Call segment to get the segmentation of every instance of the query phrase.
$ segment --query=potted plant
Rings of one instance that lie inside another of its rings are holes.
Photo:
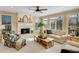
[[[41,20],[38,24],[38,26],[40,29],[39,35],[41,38],[43,34],[42,31],[44,25],[42,21]]]

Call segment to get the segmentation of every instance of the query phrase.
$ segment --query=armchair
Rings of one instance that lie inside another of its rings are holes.
[[[15,47],[16,41],[21,37],[19,35],[11,33],[7,31],[4,31],[3,33],[4,45],[5,46],[11,47]]]

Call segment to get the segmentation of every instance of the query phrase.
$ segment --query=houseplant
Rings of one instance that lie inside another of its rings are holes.
[[[41,20],[38,24],[38,26],[40,29],[39,35],[41,38],[43,34],[42,30],[44,25],[42,21]]]

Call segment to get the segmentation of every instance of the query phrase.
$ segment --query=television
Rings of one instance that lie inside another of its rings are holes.
[[[47,34],[52,34],[52,30],[47,30]]]

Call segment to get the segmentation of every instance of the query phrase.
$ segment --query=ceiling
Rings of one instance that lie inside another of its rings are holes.
[[[35,9],[37,7],[33,6],[0,6],[0,11],[7,11],[15,13],[28,13],[33,15],[37,17],[44,16],[46,15],[55,13],[68,10],[76,8],[79,8],[78,6],[40,6],[40,10],[42,8],[47,8],[48,10],[47,11],[43,11],[43,13],[38,13],[40,12],[34,13],[32,12],[35,12],[29,9]]]

